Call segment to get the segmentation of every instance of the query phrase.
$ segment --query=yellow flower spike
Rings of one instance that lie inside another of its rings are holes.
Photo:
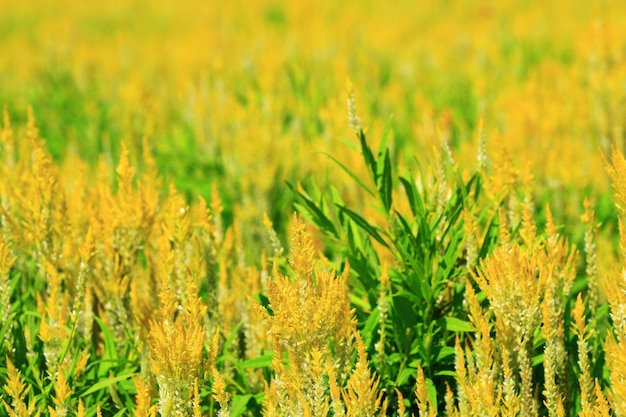
[[[595,395],[597,399],[597,403],[595,408],[595,412],[596,412],[595,416],[600,417],[610,417],[610,408],[609,403],[601,389],[601,386],[596,379],[595,386]]]
[[[29,392],[31,387],[26,385],[26,384],[21,376],[21,372],[17,370],[11,361],[6,356],[7,375],[5,385],[2,387],[11,399],[11,403],[7,404],[3,398],[3,403],[6,410],[9,415],[19,417],[26,417],[30,415],[28,406],[25,400]]]
[[[458,386],[457,390],[458,402],[458,407],[461,415],[469,415],[469,398],[468,391],[472,389],[469,383],[465,359],[465,355],[461,346],[458,334],[455,338],[455,366],[456,376],[455,378]]]
[[[385,334],[386,336],[385,325],[388,314],[389,304],[387,298],[389,292],[390,294],[390,282],[386,263],[383,263],[382,272],[380,279],[380,290],[378,298],[378,307],[380,311],[379,326],[378,334],[380,339],[375,345],[376,353],[376,360],[382,365],[384,365],[386,360],[385,355]]]
[[[193,394],[193,416],[196,417],[201,417],[203,416],[201,407],[200,402],[200,398],[197,377],[194,381]],[[218,416],[221,411],[221,409],[219,413],[218,411]]]
[[[160,307],[155,320],[151,321],[149,340],[150,358],[152,369],[159,386],[159,413],[167,413],[173,410],[184,410],[192,414],[193,380],[202,374],[204,342],[206,334],[204,323],[206,308],[197,295],[197,289],[192,281],[188,281],[186,292],[186,304],[182,307],[178,302],[176,296],[169,287],[167,277],[163,277],[159,295]]]
[[[608,173],[612,183],[614,191],[614,199],[616,207],[624,214],[626,214],[626,160],[622,152],[614,144],[611,148],[611,160],[609,164],[603,156],[606,169]]]
[[[58,416],[63,416],[67,415],[68,410],[67,405],[68,400],[72,392],[72,390],[68,384],[63,370],[59,368],[54,386],[55,393],[52,398],[55,406],[54,410]]]
[[[318,416],[323,417],[327,416],[330,409],[330,404],[328,398],[325,393],[327,389],[325,377],[327,365],[326,359],[327,355],[325,350],[314,348],[311,353],[306,365],[309,374],[307,377],[309,380],[307,384],[309,386],[304,390],[309,393],[306,397],[310,407],[312,416]]]
[[[218,246],[221,244],[224,231],[223,229],[222,222],[223,204],[218,191],[217,184],[213,183],[211,191],[211,203],[210,205],[212,218],[214,223],[214,240]]]
[[[328,370],[328,375],[330,392],[331,396],[331,407],[333,411],[334,416],[341,417],[345,416],[345,409],[342,400],[341,394],[341,390],[338,384],[333,366],[329,363],[327,366]]]
[[[612,337],[608,336],[605,348],[606,355],[607,367],[610,370],[610,384],[611,390],[607,392],[607,398],[611,404],[611,408],[616,415],[624,415],[626,412],[626,380],[623,375],[626,375],[626,342],[622,341],[617,341]]]
[[[215,365],[215,363],[219,353],[219,341],[220,335],[218,330],[216,330],[214,335],[211,341],[210,348],[208,354],[206,367],[211,370]]]
[[[516,389],[516,383],[510,363],[508,348],[504,346],[501,359],[503,372],[502,393],[502,407],[505,411],[505,415],[514,416],[519,414],[521,405],[520,402],[520,397]]]
[[[577,297],[576,302],[571,314],[574,321],[572,325],[573,331],[577,336],[578,358],[578,363],[580,370],[580,375],[578,380],[581,391],[581,407],[583,412],[591,412],[592,408],[595,403],[594,386],[594,381],[591,374],[591,365],[589,361],[589,347],[587,342],[588,336],[587,325],[585,320],[584,313],[585,308],[582,300],[581,293]]]
[[[621,255],[623,263],[626,264],[626,228],[623,221],[621,217],[618,220],[619,238]]]
[[[352,131],[357,135],[361,129],[361,123],[360,119],[357,114],[356,109],[354,90],[353,84],[348,78],[346,81],[347,101],[348,113],[348,119],[349,125]]]
[[[263,406],[262,415],[265,417],[277,417],[280,415],[278,409],[278,405],[279,399],[275,383],[269,384],[264,380],[265,388],[265,397],[263,402]]]
[[[191,223],[189,217],[189,208],[180,194],[176,190],[172,182],[170,184],[169,196],[166,201],[162,228],[165,235],[179,248],[184,248],[186,243],[190,240],[191,232]]]
[[[433,406],[428,395],[428,389],[424,375],[422,367],[418,363],[416,384],[415,393],[420,417],[426,417],[430,415],[433,411]]]
[[[210,212],[205,199],[201,196],[198,196],[199,202],[197,206],[197,213],[196,220],[197,224],[212,241],[213,238],[214,230],[215,226],[213,222],[212,214]]]
[[[74,368],[73,373],[74,378],[77,378],[83,375],[87,365],[87,363],[90,357],[90,353],[88,351],[84,351],[86,352],[82,353],[77,362]]]
[[[263,217],[263,223],[268,234],[269,240],[274,254],[274,258],[278,258],[282,256],[284,249],[276,232],[273,227],[273,225],[266,212],[264,212]]]
[[[137,394],[135,398],[135,402],[134,417],[156,417],[157,411],[157,406],[152,404],[152,397],[150,393],[150,389],[142,377],[137,375],[133,377],[133,382],[135,386]]]
[[[408,417],[406,411],[406,406],[404,402],[405,401],[401,391],[396,388],[394,388],[395,391],[398,398],[397,401],[397,408],[398,406],[397,412],[397,416],[400,417]]]
[[[475,267],[478,257],[479,250],[478,241],[478,235],[477,233],[478,229],[476,220],[472,212],[468,208],[463,208],[463,228],[465,239],[464,243],[466,254],[466,260],[465,264],[468,269],[471,269]]]
[[[545,297],[541,305],[543,319],[542,334],[546,342],[544,350],[544,377],[545,381],[543,394],[545,398],[544,403],[548,410],[550,416],[563,416],[563,399],[562,394],[557,382],[557,373],[558,359],[557,345],[558,341],[556,336],[557,330],[551,321],[553,317],[551,304],[554,302],[554,295],[548,286]]]
[[[86,411],[82,399],[79,399],[76,417],[87,417]]]
[[[4,326],[9,317],[11,306],[11,298],[10,271],[17,258],[15,257],[11,257],[9,246],[5,242],[0,233],[0,316],[0,326]],[[5,342],[8,342],[9,332],[5,335]]]
[[[531,251],[536,243],[536,234],[537,230],[529,204],[524,203],[522,206],[522,227],[519,233],[522,239],[523,245]]]
[[[584,251],[585,255],[586,267],[585,271],[587,276],[589,300],[588,301],[588,307],[592,310],[594,310],[598,302],[598,274],[597,255],[595,238],[599,225],[596,221],[595,214],[590,200],[587,196],[584,201],[584,213],[581,217],[581,221],[585,224]]]
[[[493,166],[493,173],[488,180],[493,183],[493,187],[494,197],[502,192],[502,198],[507,198],[513,190],[519,179],[519,170],[515,165],[507,149],[502,145],[502,141],[496,140],[501,138],[495,138],[494,142],[499,143],[499,148]]]
[[[499,233],[500,242],[502,246],[507,246],[510,244],[511,238],[510,239],[509,225],[505,215],[503,211],[499,209],[497,212],[498,217]]]
[[[135,173],[135,168],[131,165],[128,148],[124,142],[121,143],[122,149],[119,163],[116,169],[116,172],[118,176],[118,194],[121,199],[121,204],[122,208],[132,205],[130,201],[134,193],[133,184]]]
[[[294,214],[293,219],[293,224],[292,228],[293,232],[293,242],[291,251],[292,267],[298,280],[305,280],[311,285],[313,285],[313,278],[312,274],[315,263],[314,259],[315,251],[312,239],[300,215]]]
[[[0,234],[0,276],[8,276],[11,269],[17,258],[16,255],[12,257],[9,245],[5,241]]]
[[[226,390],[226,386],[225,382],[220,374],[214,367],[212,372],[213,378],[213,383],[212,388],[213,398],[219,403],[220,407],[220,411],[218,412],[218,416],[225,416],[229,415],[229,403],[230,397]]]
[[[488,156],[487,158],[487,136],[484,124],[484,119],[482,115],[479,119],[478,134],[478,153],[477,151],[478,168],[479,172],[484,172],[487,167]]]
[[[470,372],[468,379],[468,385],[465,390],[473,390],[481,393],[477,403],[480,410],[485,410],[497,407],[497,395],[494,382],[496,371],[494,364],[494,343],[491,336],[491,325],[488,320],[488,317],[483,312],[477,297],[470,283],[466,281],[466,299],[469,306],[470,319],[476,330],[476,339],[473,344],[474,348],[474,352],[466,355],[472,355],[467,357],[468,363],[473,360],[473,364],[470,368],[476,367],[476,372]]]
[[[446,391],[444,399],[445,403],[445,412],[448,417],[460,417],[459,411],[455,404],[454,394],[448,383],[446,381]]]
[[[355,329],[355,334],[357,350],[357,360],[354,370],[349,379],[347,385],[342,394],[346,408],[348,417],[374,415],[381,406],[382,394],[378,390],[380,379],[370,372],[367,360],[367,355],[364,343],[357,331]]]
[[[550,203],[546,204],[546,234],[549,239],[555,239],[559,236],[558,235],[557,227],[554,221],[553,215],[549,204]]]

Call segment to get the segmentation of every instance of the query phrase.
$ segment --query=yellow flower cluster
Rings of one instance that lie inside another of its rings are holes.
[[[270,313],[257,305],[264,315],[274,344],[274,358],[273,365],[276,375],[267,389],[264,412],[266,416],[327,416],[330,410],[337,416],[373,416],[381,406],[377,379],[369,370],[366,350],[357,330],[348,298],[346,284],[342,276],[336,276],[333,270],[326,269],[318,263],[311,235],[300,217],[295,215],[292,228],[293,240],[290,261],[293,277],[284,276],[275,267],[272,279],[268,285],[268,294]],[[358,353],[354,370],[350,371],[354,347]],[[286,353],[287,365],[283,361],[282,352]]]

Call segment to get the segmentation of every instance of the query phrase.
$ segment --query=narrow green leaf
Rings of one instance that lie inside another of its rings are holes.
[[[430,400],[433,405],[438,404],[438,400],[437,396],[438,396],[436,388],[433,382],[430,378],[426,378],[426,382],[428,387],[428,396]]]
[[[499,216],[495,215],[490,222],[479,252],[479,258],[483,258],[487,256],[487,254],[491,253],[497,244],[499,238],[498,221],[498,217]]]
[[[450,357],[455,356],[456,352],[454,347],[448,346],[443,346],[438,352],[436,358],[436,362],[441,362]]]
[[[361,332],[363,339],[367,345],[369,345],[373,337],[376,328],[379,323],[380,319],[380,310],[376,307],[369,316]]]
[[[229,351],[231,345],[237,335],[239,330],[243,324],[242,320],[236,324],[236,325],[233,329],[225,342],[224,341],[223,350],[224,352]]]
[[[414,182],[404,177],[399,177],[400,180],[404,188],[406,194],[409,201],[409,205],[413,216],[418,217],[424,217],[425,210],[422,198]]]
[[[379,191],[380,189],[381,198],[387,214],[388,214],[391,208],[392,202],[393,181],[392,178],[392,168],[389,153],[386,153],[384,159],[384,168],[382,172],[382,176],[380,182]]]
[[[442,326],[442,327],[449,331],[456,332],[475,332],[476,330],[470,322],[453,317],[444,317],[436,321]]]
[[[352,219],[359,227],[365,231],[372,237],[385,247],[389,248],[388,243],[384,240],[376,229],[372,226],[362,217],[356,213],[344,206],[338,205],[337,206],[343,214],[344,213]]]
[[[238,367],[246,369],[252,368],[254,369],[272,366],[273,354],[269,353],[271,354],[266,354],[258,357],[246,360],[238,363],[237,366]]]
[[[336,158],[328,153],[324,152],[320,152],[329,158],[333,161],[345,172],[356,182],[369,194],[374,197],[376,196],[373,191],[355,174],[352,171]]]
[[[81,394],[82,398],[88,396],[98,391],[103,389],[107,389],[110,385],[118,383],[118,382],[130,379],[134,374],[130,373],[125,375],[119,375],[115,377],[103,379],[93,385],[87,390]]]
[[[400,294],[392,296],[392,302],[391,306],[394,318],[399,322],[401,322],[403,328],[412,328],[418,324],[418,317],[415,311],[424,307],[415,303],[416,299],[414,295],[412,295],[405,291]]]
[[[391,130],[393,115],[390,115],[387,119],[383,133],[381,142],[379,148],[378,154],[380,159],[383,153],[387,148],[387,145],[389,134]]]
[[[359,132],[359,137],[361,146],[361,150],[366,163],[370,170],[373,179],[376,175],[376,161],[371,150],[367,144],[366,139],[365,133],[361,130]]]
[[[417,368],[407,367],[409,368],[404,368],[398,375],[396,379],[396,386],[400,386],[406,384],[409,380],[411,378],[415,379],[417,375]]]
[[[100,378],[107,376],[109,371],[114,365],[118,361],[118,357],[116,347],[117,345],[114,337],[111,333],[108,328],[98,316],[94,317],[98,324],[101,329],[104,341],[105,350],[99,365],[98,374]]]
[[[336,228],[332,222],[317,205],[304,194],[296,190],[291,184],[287,183],[288,187],[293,191],[298,201],[302,203],[301,206],[303,211],[311,216],[314,223],[319,229],[330,234],[336,238],[338,235]]]

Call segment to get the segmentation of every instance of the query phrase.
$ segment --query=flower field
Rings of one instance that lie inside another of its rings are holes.
[[[261,0],[250,2],[116,0],[100,4],[62,0],[0,1],[0,416],[459,416],[626,416],[626,83],[626,2],[481,1]]]

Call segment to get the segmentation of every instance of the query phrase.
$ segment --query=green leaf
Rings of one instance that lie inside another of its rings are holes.
[[[428,396],[432,404],[434,405],[438,404],[437,393],[436,387],[435,387],[433,382],[430,378],[426,378],[426,382],[428,387]]]
[[[407,179],[403,177],[400,177],[400,180],[403,185],[406,194],[409,201],[409,205],[413,216],[418,217],[424,217],[425,210],[422,198],[414,182]]]
[[[412,340],[410,340],[409,335],[415,328],[418,322],[418,316],[415,310],[420,308],[420,306],[414,303],[406,296],[395,295],[392,298],[390,319],[392,319],[395,338],[401,350],[407,352],[409,351]]]
[[[383,133],[381,142],[379,147],[379,151],[378,152],[379,158],[382,156],[384,151],[386,151],[387,147],[387,143],[392,124],[393,116],[394,115],[390,115],[387,119]]]
[[[479,258],[483,258],[487,256],[487,254],[491,253],[496,246],[499,239],[499,235],[498,216],[494,215],[490,222],[482,244],[479,253]]]
[[[312,220],[318,228],[319,227],[323,231],[337,238],[338,236],[337,230],[332,222],[317,205],[304,194],[296,190],[291,184],[287,183],[288,187],[294,192],[299,202],[304,203],[301,205],[304,212],[308,213],[312,216]]]
[[[361,130],[359,132],[359,137],[361,146],[361,150],[366,163],[369,166],[372,177],[375,178],[376,174],[376,161],[371,150],[367,144],[366,139],[365,133]]]
[[[108,376],[109,371],[118,361],[118,356],[116,348],[117,346],[116,340],[102,320],[98,316],[94,317],[98,324],[102,332],[103,337],[104,341],[104,350],[98,371],[98,375],[100,378]]]
[[[445,359],[455,355],[456,353],[455,348],[450,346],[443,346],[438,352],[436,359],[437,362],[441,362],[445,360]]]
[[[382,171],[380,179],[377,179],[378,186],[382,201],[385,208],[387,214],[391,208],[392,200],[393,183],[392,178],[392,170],[390,157],[388,152],[386,152],[384,158],[384,162]]]
[[[324,152],[320,152],[330,158],[333,161],[356,182],[369,194],[373,197],[376,197],[373,191],[355,174],[341,162],[336,158],[328,153]]]
[[[135,373],[130,373],[123,375],[119,375],[115,377],[109,378],[104,379],[91,386],[90,388],[81,394],[82,398],[88,396],[100,390],[104,389],[108,389],[110,385],[118,383],[118,382],[130,379]]]
[[[406,384],[409,380],[411,378],[416,378],[417,374],[417,368],[409,367],[408,367],[401,370],[396,379],[396,386],[400,386]]]
[[[457,317],[450,317],[446,316],[437,320],[437,322],[440,326],[449,331],[456,332],[475,332],[476,330],[470,322],[456,318]]]
[[[237,417],[243,414],[247,409],[247,405],[249,401],[253,396],[249,394],[245,395],[237,395],[233,397],[230,407],[230,417]]]
[[[256,369],[266,367],[270,367],[272,364],[274,354],[267,354],[254,358],[250,359],[237,363],[237,367],[247,369],[251,368]]]
[[[347,215],[362,229],[381,244],[386,247],[389,248],[388,244],[380,235],[376,229],[372,226],[362,217],[356,213],[344,206],[337,205],[341,212]]]
[[[380,312],[379,308],[375,308],[369,316],[361,332],[362,337],[367,346],[370,344],[373,337],[374,332],[380,320]]]
[[[236,325],[231,332],[229,336],[225,342],[224,341],[223,350],[224,352],[229,351],[231,345],[237,335],[239,330],[243,324],[242,320],[236,324]]]

